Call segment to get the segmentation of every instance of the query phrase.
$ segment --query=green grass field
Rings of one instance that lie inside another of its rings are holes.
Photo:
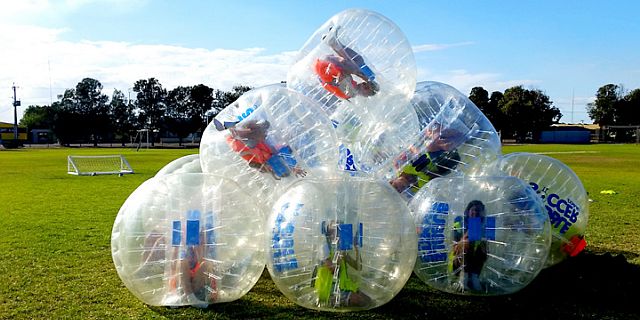
[[[634,291],[640,286],[640,213],[640,145],[524,145],[505,147],[503,152],[555,152],[549,155],[566,163],[578,174],[591,198],[589,224],[586,234],[589,245],[585,251],[577,257],[545,270],[526,288],[513,295],[497,297],[463,297],[442,293],[429,288],[413,276],[397,297],[384,306],[365,312],[338,314],[309,311],[287,300],[274,286],[267,272],[246,296],[234,302],[211,306],[207,309],[149,307],[130,294],[117,275],[112,261],[110,247],[111,229],[117,212],[129,194],[171,160],[199,151],[195,149],[163,150],[94,149],[90,148],[0,150],[0,319],[32,318],[41,319],[75,318],[81,319],[164,318],[206,318],[217,319],[272,318],[314,318],[377,319],[402,318],[439,319],[475,319],[487,317],[517,319],[640,319]],[[124,154],[136,171],[135,175],[83,177],[66,174],[66,156],[71,155]],[[600,190],[613,190],[618,193],[611,195],[601,194]]]

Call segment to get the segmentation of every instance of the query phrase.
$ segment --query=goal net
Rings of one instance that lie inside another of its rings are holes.
[[[130,174],[135,173],[125,158],[121,155],[82,156],[70,156],[68,158],[68,174],[79,175],[91,175],[114,174]]]

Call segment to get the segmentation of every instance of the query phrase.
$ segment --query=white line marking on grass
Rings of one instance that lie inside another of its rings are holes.
[[[577,154],[594,153],[600,153],[600,151],[560,151],[558,152],[537,152],[534,154]]]

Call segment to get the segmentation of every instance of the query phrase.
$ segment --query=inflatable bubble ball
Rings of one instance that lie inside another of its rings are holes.
[[[585,248],[586,244],[584,237],[588,219],[589,209],[588,195],[578,176],[568,166],[556,159],[543,155],[527,153],[511,153],[503,157],[500,163],[500,168],[507,174],[521,179],[528,182],[538,196],[542,199],[552,227],[552,243],[549,257],[547,261],[548,266],[553,265],[569,257],[575,256]]]
[[[219,131],[231,128],[247,117],[265,103],[268,104],[273,104],[272,98],[274,91],[277,92],[282,88],[286,88],[286,85],[279,83],[264,86],[252,89],[239,97],[238,99],[227,106],[216,115],[213,120],[213,127]]]
[[[353,311],[370,309],[384,304],[392,299],[402,288],[412,273],[416,257],[417,240],[414,225],[407,206],[397,193],[386,184],[378,181],[348,176],[340,179],[322,180],[304,180],[291,185],[276,202],[267,221],[267,267],[274,282],[287,298],[306,308],[328,311]]]
[[[258,202],[261,211],[265,212],[270,210],[274,195],[279,195],[279,188],[284,188],[289,184],[303,178],[331,176],[337,171],[339,150],[335,132],[329,119],[318,107],[316,103],[299,93],[280,86],[270,86],[249,91],[241,96],[238,101],[227,108],[234,108],[237,104],[242,109],[249,105],[254,106],[259,102],[260,106],[235,124],[228,123],[220,128],[216,127],[215,121],[206,128],[200,146],[200,159],[203,172],[221,175],[238,183],[244,191],[251,195],[251,199]]]
[[[491,168],[501,154],[501,142],[493,126],[479,109],[463,94],[451,86],[436,82],[419,82],[411,104],[418,116],[421,130],[419,134],[413,137],[403,137],[412,143],[400,152],[391,153],[378,151],[375,140],[370,143],[371,147],[366,148],[367,153],[376,153],[378,161],[383,162],[381,174],[383,178],[391,183],[395,189],[409,199],[433,178],[454,175],[481,176],[486,174],[487,168]],[[375,158],[370,156],[365,158]]]
[[[410,204],[418,232],[418,254],[414,272],[425,283],[442,291],[464,295],[501,295],[513,293],[527,286],[545,265],[551,241],[550,224],[541,202],[532,189],[521,180],[511,176],[469,178],[457,177],[433,179],[415,195]]]
[[[403,109],[399,107],[389,110],[385,117],[376,118],[370,114],[353,112],[353,109],[345,108],[338,110],[333,114],[331,119],[335,127],[336,133],[340,143],[340,168],[353,173],[372,177],[378,172],[383,161],[380,161],[381,157],[390,154],[397,154],[409,147],[411,140],[407,137],[414,137],[420,132],[417,115],[406,104]]]
[[[378,142],[377,149],[382,150],[399,146],[406,146],[406,140],[392,138],[416,134],[418,130],[416,115],[407,104],[415,90],[417,71],[412,49],[404,34],[392,21],[375,12],[358,9],[351,9],[336,14],[316,30],[300,50],[287,76],[287,86],[306,95],[319,102],[334,124],[338,137],[343,147],[341,161],[341,167],[345,170],[353,172],[358,171],[370,172],[375,170],[373,159],[362,159],[362,142],[374,139]],[[385,135],[388,139],[380,139],[380,135]]]
[[[253,204],[237,184],[228,179],[208,174],[184,173],[165,175],[148,180],[132,193],[122,206],[115,220],[111,237],[112,256],[118,275],[129,290],[144,303],[155,306],[193,306],[204,307],[211,304],[233,301],[240,298],[249,291],[261,276],[265,263],[262,242],[264,221]]]
[[[391,96],[399,100],[395,101],[400,106],[411,98],[415,89],[417,70],[412,48],[403,32],[389,19],[375,12],[361,9],[349,9],[336,14],[315,31],[299,51],[287,76],[287,86],[321,102],[323,108],[330,114],[342,105],[349,103],[365,106],[370,110],[375,104],[393,101],[385,99]]]
[[[156,177],[157,177],[169,174],[182,173],[202,173],[200,162],[199,154],[192,154],[190,155],[184,156],[174,160],[166,165],[162,168],[156,173]]]

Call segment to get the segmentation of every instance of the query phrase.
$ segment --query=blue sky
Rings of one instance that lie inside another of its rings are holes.
[[[22,107],[18,108],[19,118],[28,105],[47,105],[67,88],[73,88],[84,76],[100,80],[107,95],[115,88],[127,93],[136,80],[157,77],[167,90],[179,85],[205,84],[225,91],[237,84],[258,86],[283,81],[293,57],[315,30],[332,16],[345,9],[364,8],[378,12],[397,24],[414,48],[419,81],[432,80],[450,84],[467,95],[473,86],[481,86],[490,91],[502,91],[516,84],[544,91],[564,115],[562,122],[590,122],[584,106],[593,99],[598,87],[608,83],[621,84],[628,90],[640,88],[640,1],[620,1],[613,3],[598,1],[313,1],[203,1],[75,0],[61,1],[32,0],[3,3],[0,20],[0,93],[0,121],[13,122],[12,85],[15,81]]]

